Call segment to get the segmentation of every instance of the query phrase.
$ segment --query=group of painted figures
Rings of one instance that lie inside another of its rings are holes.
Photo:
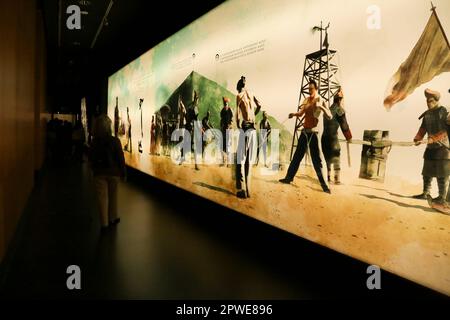
[[[279,181],[288,185],[293,181],[303,157],[308,149],[317,177],[324,192],[331,193],[328,183],[340,184],[340,145],[337,133],[340,127],[347,142],[351,142],[352,134],[347,121],[343,101],[343,92],[341,88],[334,96],[332,105],[328,107],[325,101],[318,93],[318,86],[314,80],[309,80],[309,96],[299,103],[298,112],[289,114],[289,118],[298,117],[302,119],[302,128],[297,145],[285,177]],[[234,115],[228,97],[222,97],[223,107],[220,113],[220,130],[222,134],[222,165],[226,165],[231,156],[240,158],[231,160],[236,162],[236,195],[240,198],[250,198],[251,153],[256,143],[259,156],[259,148],[263,149],[264,165],[267,166],[267,141],[272,128],[265,110],[259,125],[260,132],[265,132],[266,136],[258,140],[256,135],[245,133],[251,130],[256,130],[256,116],[262,109],[261,102],[246,89],[246,79],[243,75],[237,83],[236,110]],[[440,93],[427,88],[425,95],[428,108],[419,118],[423,121],[414,140],[417,146],[424,142],[423,138],[427,133],[427,146],[424,154],[423,177],[423,192],[412,197],[418,199],[427,199],[432,207],[440,206],[448,208],[447,202],[450,201],[449,182],[450,167],[449,154],[449,136],[450,114],[447,109],[439,104]],[[160,111],[152,116],[150,154],[155,155],[170,155],[171,135],[175,129],[182,129],[193,137],[196,129],[203,135],[208,129],[214,129],[210,121],[210,112],[200,121],[199,116],[199,96],[195,90],[192,102],[186,107],[179,96],[177,119],[171,122],[164,119]],[[233,120],[243,136],[239,141],[239,147],[242,151],[234,155],[230,155],[230,131],[233,127]],[[128,127],[126,131],[119,126],[116,106],[115,121],[115,135],[120,130],[126,137],[125,151],[132,152],[131,139],[131,123],[128,107],[127,112]],[[198,164],[206,145],[204,139],[200,138],[198,142],[193,138],[191,147],[195,165],[195,169],[199,170]],[[327,180],[323,177],[317,126],[323,112],[323,131],[321,139],[321,147],[327,170]],[[437,179],[439,194],[434,200],[429,196],[433,177]],[[186,156],[181,148],[180,164],[184,161]]]
[[[309,147],[314,168],[324,192],[331,193],[322,175],[316,127],[320,113],[324,112],[324,131],[322,135],[322,151],[327,164],[328,182],[330,182],[330,170],[333,165],[335,172],[335,183],[339,184],[340,156],[340,149],[337,133],[339,125],[347,141],[351,143],[352,135],[345,117],[345,112],[342,105],[343,94],[341,89],[335,96],[332,105],[329,110],[323,100],[317,96],[317,84],[310,80],[309,87],[310,96],[299,105],[299,112],[290,114],[289,117],[304,117],[303,129],[299,138],[296,150],[285,177],[280,182],[289,184],[294,178],[307,147]],[[449,185],[450,164],[449,157],[450,115],[447,109],[439,103],[440,93],[426,88],[424,92],[428,109],[419,117],[422,123],[414,139],[416,145],[423,143],[427,145],[423,156],[424,162],[422,171],[423,181],[423,192],[412,197],[416,199],[426,199],[431,207],[445,213],[449,213],[450,190]],[[430,194],[432,178],[437,178],[438,194],[437,198],[432,198]],[[422,140],[427,134],[427,141]]]
[[[337,133],[339,125],[347,141],[351,143],[352,135],[346,120],[342,102],[343,95],[341,90],[335,95],[333,104],[329,109],[317,94],[317,86],[314,81],[310,81],[309,86],[310,96],[304,100],[299,107],[299,112],[290,114],[289,117],[304,117],[303,129],[299,138],[298,144],[285,178],[279,180],[283,183],[289,183],[293,180],[308,145],[311,155],[312,161],[320,183],[324,192],[331,193],[322,175],[316,127],[320,113],[324,112],[324,131],[322,135],[322,150],[327,164],[328,176],[330,182],[330,169],[333,164],[335,172],[335,183],[340,183],[339,177],[340,163],[340,151]],[[450,213],[449,203],[450,199],[449,176],[450,172],[449,147],[450,125],[450,114],[446,108],[440,104],[440,93],[426,88],[424,92],[428,109],[418,117],[422,122],[417,134],[413,139],[416,145],[426,143],[426,148],[423,156],[424,162],[422,171],[423,181],[423,192],[412,197],[416,199],[426,199],[432,208],[445,213]],[[438,197],[432,198],[430,194],[432,178],[436,178],[438,187]],[[427,134],[427,141],[422,140]]]

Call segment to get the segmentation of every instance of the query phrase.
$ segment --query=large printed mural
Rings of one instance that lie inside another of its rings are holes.
[[[450,218],[447,192],[450,170],[448,133],[449,117],[450,48],[446,34],[450,28],[450,2],[436,0],[433,8],[428,1],[416,0],[377,1],[355,0],[338,1],[234,0],[226,2],[156,46],[109,77],[108,92],[108,113],[114,124],[114,134],[122,141],[127,165],[259,220],[399,275],[443,293],[450,295]]]

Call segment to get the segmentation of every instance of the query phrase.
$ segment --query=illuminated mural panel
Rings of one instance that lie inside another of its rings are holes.
[[[283,1],[260,0],[256,1],[228,1],[175,34],[109,77],[108,113],[114,123],[114,132],[121,139],[128,165],[172,184],[267,223],[445,293],[450,294],[450,219],[446,205],[448,170],[447,110],[439,106],[449,106],[450,50],[444,33],[450,31],[450,2],[436,1],[436,11],[430,11],[429,1],[380,1],[374,5],[372,1]],[[429,193],[436,200],[412,196],[421,194],[424,186],[423,172],[426,182],[433,176]],[[427,99],[438,98],[434,91],[440,92],[440,99],[427,114]],[[425,97],[425,88],[433,90]]]

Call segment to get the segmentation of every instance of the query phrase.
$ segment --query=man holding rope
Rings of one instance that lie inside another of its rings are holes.
[[[322,150],[325,160],[327,168],[327,179],[329,184],[331,181],[331,171],[333,166],[334,172],[334,184],[340,184],[340,146],[338,138],[338,130],[340,126],[348,144],[352,138],[352,134],[347,121],[345,111],[343,105],[343,92],[341,87],[335,95],[333,99],[333,103],[330,108],[330,111],[332,115],[332,119],[327,119],[324,116],[324,129],[321,140],[322,146]]]
[[[331,193],[322,175],[322,165],[319,151],[317,126],[319,117],[323,110],[326,119],[331,119],[332,117],[331,112],[319,95],[317,91],[318,87],[316,82],[313,80],[309,80],[309,90],[310,96],[304,100],[300,106],[300,110],[296,113],[290,113],[289,118],[295,117],[300,117],[304,116],[304,122],[303,129],[298,140],[297,147],[292,160],[290,164],[285,178],[278,180],[283,183],[290,184],[293,180],[298,170],[300,164],[308,147],[309,147],[312,162],[323,191],[327,193]]]
[[[432,178],[436,176],[438,185],[439,195],[437,198],[431,199],[431,202],[441,205],[445,205],[448,185],[448,177],[450,173],[449,148],[448,128],[449,120],[449,113],[445,107],[439,105],[440,93],[426,88],[425,94],[428,110],[423,113],[418,119],[422,119],[422,123],[417,134],[413,140],[418,146],[426,133],[428,136],[428,142],[423,156],[424,162],[422,173],[423,177],[423,193],[413,196],[413,198],[420,199],[426,199],[431,197],[429,195],[430,191]]]

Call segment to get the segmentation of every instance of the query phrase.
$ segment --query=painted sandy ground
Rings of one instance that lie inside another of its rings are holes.
[[[252,168],[251,198],[243,199],[236,198],[232,169],[215,165],[201,165],[197,172],[191,164],[176,165],[167,157],[125,152],[126,161],[129,165],[158,178],[264,222],[371,264],[376,264],[384,269],[450,296],[450,217],[429,209],[426,200],[416,200],[409,197],[413,194],[421,193],[421,185],[412,185],[393,177],[387,177],[384,183],[370,181],[342,174],[343,185],[330,185],[332,195],[323,193],[312,169],[302,164],[292,185],[284,185],[277,181],[285,175],[285,170],[269,176],[261,174],[259,168]]]

